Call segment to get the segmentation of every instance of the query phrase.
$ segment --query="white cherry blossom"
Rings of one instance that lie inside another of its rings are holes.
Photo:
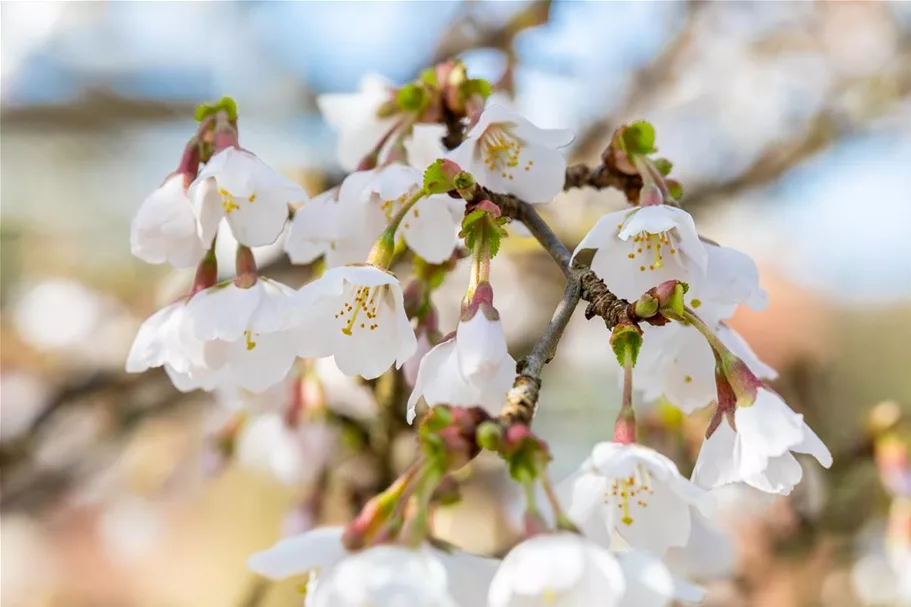
[[[576,472],[558,485],[569,517],[594,540],[609,546],[614,531],[632,548],[648,550],[661,557],[669,547],[687,545],[694,510],[710,517],[715,507],[711,495],[681,476],[676,466],[670,459],[651,449],[640,445],[603,442],[594,447],[591,455]]]
[[[270,279],[258,278],[250,288],[242,288],[233,283],[218,285],[201,291],[194,295],[187,304],[185,321],[194,338],[204,342],[204,365],[211,369],[220,369],[232,384],[253,392],[260,392],[282,381],[287,375],[296,358],[297,338],[291,322],[290,299],[295,293],[293,289]]]
[[[736,431],[724,417],[709,438],[704,441],[694,469],[693,481],[701,487],[711,488],[733,483],[745,483],[764,492],[788,495],[802,478],[802,468],[792,453],[803,453],[811,455],[827,469],[832,463],[832,456],[828,449],[804,421],[802,415],[795,413],[775,392],[760,386],[754,403],[748,406],[737,406],[733,414]]]
[[[389,82],[377,74],[367,74],[361,79],[359,92],[351,94],[323,94],[317,97],[317,105],[328,123],[339,132],[337,155],[339,163],[345,171],[350,172],[356,170],[363,159],[370,153],[395,125],[399,118],[395,116],[382,117],[378,114],[386,103],[394,101],[395,90]]]
[[[537,535],[519,544],[508,553],[490,584],[488,607],[591,607],[595,605],[610,607],[623,604],[621,600],[626,587],[622,570],[616,559],[609,551],[575,533],[561,533]]]
[[[268,550],[252,555],[247,566],[253,571],[274,580],[310,574],[312,580],[308,586],[308,607],[342,607],[349,605],[361,607],[369,597],[375,601],[372,605],[410,606],[441,605],[456,607],[476,607],[482,605],[498,563],[495,559],[481,557],[457,550],[447,552],[426,546],[415,549],[399,546],[379,546],[351,554],[342,546],[342,527],[326,527],[281,540]],[[447,597],[450,602],[434,603],[441,596]],[[415,602],[389,603],[396,598]]]
[[[307,201],[307,195],[298,184],[281,175],[252,153],[233,147],[229,147],[214,155],[187,190],[199,223],[199,235],[203,243],[210,243],[222,219],[226,218],[237,241],[249,247],[268,245],[275,241],[283,229],[288,216],[288,204]]]
[[[322,277],[302,288],[296,296],[302,337],[299,341],[298,355],[309,357],[333,356],[340,370],[347,375],[360,375],[368,379],[378,377],[394,363],[399,367],[413,354],[417,346],[415,334],[405,312],[401,285],[393,274],[371,265],[349,265],[328,270]]]
[[[382,208],[382,201],[368,188],[378,175],[375,170],[353,172],[345,178],[340,186],[327,191],[302,205],[295,214],[284,247],[293,263],[309,263],[322,255],[328,268],[365,261],[373,243],[387,225],[387,217]]]
[[[685,210],[669,205],[654,205],[605,214],[582,240],[573,253],[574,258],[583,250],[596,249],[590,266],[610,287],[617,296],[632,300],[638,299],[647,290],[667,280],[678,280],[686,282],[692,287],[698,284],[706,274],[708,255],[698,235],[693,219]]]
[[[674,323],[660,327],[644,326],[643,345],[635,368],[633,385],[641,392],[645,400],[656,400],[662,396],[685,413],[691,413],[716,401],[715,360],[711,347],[695,327]],[[723,323],[717,323],[713,329],[719,339],[759,377],[771,380],[777,378],[777,372],[761,360],[738,333]]]
[[[514,381],[516,362],[508,353],[504,353],[490,374],[479,374],[469,377],[464,376],[458,358],[458,336],[440,343],[424,356],[420,363],[415,385],[408,402],[407,420],[410,424],[415,419],[417,403],[423,398],[428,407],[443,404],[458,406],[481,406],[492,414],[496,414],[504,404],[506,395]]]
[[[148,263],[158,264],[166,262],[177,268],[186,268],[195,266],[201,259],[205,250],[197,232],[197,224],[191,203],[186,191],[185,175],[177,173],[171,176],[144,200],[132,221],[130,239],[132,254]]]
[[[699,513],[695,513],[692,519],[690,538],[686,545],[669,549],[663,560],[670,570],[676,577],[705,582],[728,578],[733,575],[737,557],[732,534]],[[719,502],[717,510],[721,514],[724,506]],[[721,501],[716,497],[716,502]]]
[[[207,367],[204,350],[205,342],[194,335],[187,320],[187,300],[180,300],[156,312],[142,324],[135,338],[126,361],[126,371],[130,373],[140,373],[152,368],[163,367],[178,390],[185,392],[197,389],[213,390],[218,382],[218,369]]]
[[[461,145],[449,154],[449,158],[473,175],[480,184],[498,193],[513,194],[529,203],[549,203],[563,188],[565,180],[566,160],[559,149],[571,143],[573,136],[571,131],[559,129],[540,129],[519,114],[500,105],[488,104],[485,108]]]

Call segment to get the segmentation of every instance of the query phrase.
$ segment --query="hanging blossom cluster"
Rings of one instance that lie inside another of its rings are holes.
[[[132,224],[131,250],[144,261],[197,269],[188,294],[152,315],[139,330],[125,367],[132,373],[162,366],[177,388],[231,394],[241,411],[216,439],[220,452],[253,451],[253,461],[291,483],[311,481],[304,461],[325,461],[333,439],[326,372],[372,380],[398,374],[411,391],[402,411],[410,425],[419,414],[416,461],[387,488],[369,499],[349,526],[309,529],[249,558],[250,569],[272,579],[296,577],[306,589],[306,606],[653,606],[699,602],[704,592],[688,578],[714,553],[718,536],[713,488],[741,483],[771,494],[788,495],[803,474],[795,454],[809,454],[828,468],[832,456],[814,432],[767,382],[776,375],[725,322],[741,304],[759,310],[767,301],[754,263],[745,254],[701,238],[666,159],[655,157],[655,130],[645,121],[619,128],[597,168],[567,167],[563,150],[573,139],[570,131],[539,128],[502,103],[491,101],[489,83],[468,77],[462,63],[446,61],[401,88],[371,77],[356,94],[324,95],[318,105],[339,134],[339,162],[349,173],[340,184],[312,198],[240,144],[236,106],[230,98],[198,108],[197,125],[175,172],[143,202]],[[544,365],[552,358],[572,310],[583,300],[612,346],[621,370],[622,404],[615,425],[569,478],[553,483],[547,473],[551,451],[531,430]],[[483,450],[497,452],[525,493],[524,538],[501,559],[472,554],[438,540],[431,523],[444,485]],[[520,221],[553,258],[568,279],[565,296],[532,352],[518,363],[509,353],[490,271],[510,221]],[[685,413],[710,408],[704,441],[691,477],[683,476],[672,459],[637,441],[634,403],[664,398]],[[570,187],[620,188],[630,201],[627,209],[604,214],[572,253],[563,246],[535,209]],[[312,280],[298,289],[261,275],[250,249],[280,239],[292,263],[310,264]],[[457,326],[440,329],[431,295],[459,263],[471,266]],[[234,277],[220,282],[214,247],[219,225],[225,221],[238,242]],[[258,450],[242,448],[241,427],[262,438]],[[372,417],[341,410],[342,417]],[[592,250],[588,265],[578,255]]]

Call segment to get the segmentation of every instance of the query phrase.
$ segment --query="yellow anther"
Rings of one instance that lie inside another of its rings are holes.
[[[253,350],[256,346],[256,342],[253,341],[252,337],[252,333],[249,331],[245,331],[244,336],[245,334],[246,348],[248,351]]]

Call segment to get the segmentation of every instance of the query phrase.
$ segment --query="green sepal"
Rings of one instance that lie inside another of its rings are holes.
[[[665,158],[658,158],[653,160],[653,164],[657,170],[661,173],[662,176],[668,176],[672,170],[674,164],[669,160]]]
[[[676,200],[682,200],[684,193],[683,185],[678,182],[673,180],[667,180],[666,183],[669,195]]]
[[[200,104],[194,111],[194,117],[197,122],[201,122],[220,111],[224,111],[231,122],[236,121],[238,116],[237,106],[236,102],[232,97],[224,96],[216,102]]]
[[[421,111],[426,107],[429,102],[430,98],[424,86],[418,83],[410,83],[405,85],[396,92],[396,100],[398,105],[403,111],[416,113]]]
[[[465,240],[465,246],[472,251],[480,238],[487,238],[489,255],[491,259],[497,255],[500,249],[502,239],[508,235],[504,225],[508,222],[508,218],[494,218],[486,210],[475,210],[464,218],[460,234]]]
[[[425,68],[420,74],[418,80],[423,83],[429,86],[434,88],[438,87],[438,82],[436,70],[433,68]]]
[[[636,121],[624,128],[622,134],[622,142],[626,153],[630,155],[634,154],[645,155],[658,151],[654,148],[655,139],[655,131],[653,126],[647,121]]]
[[[476,78],[467,80],[460,85],[460,92],[463,99],[467,99],[474,95],[479,95],[483,98],[486,99],[492,94],[493,88],[490,82],[484,79]]]

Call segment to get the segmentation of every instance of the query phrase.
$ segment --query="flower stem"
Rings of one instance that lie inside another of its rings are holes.
[[[469,285],[465,297],[465,302],[471,302],[475,292],[480,284],[490,281],[490,253],[489,238],[485,229],[482,235],[476,242],[474,246],[472,264],[472,268]]]
[[[614,427],[614,442],[625,444],[631,444],[636,442],[636,424],[635,413],[632,404],[633,368],[632,357],[627,355],[624,361],[623,370],[624,370],[621,408],[616,419]]]
[[[374,244],[368,256],[366,263],[370,264],[383,269],[388,269],[395,251],[395,234],[398,228],[405,217],[420,200],[424,198],[426,194],[423,190],[418,190],[411,198],[407,200],[390,220],[386,228]]]
[[[235,285],[242,288],[248,288],[254,285],[257,280],[257,267],[252,250],[247,246],[238,244],[236,255],[235,268],[236,274]]]
[[[549,477],[545,471],[541,473],[539,480],[555,516],[556,527],[561,530],[574,532],[578,533],[579,531],[576,525],[564,513]]]
[[[213,239],[212,245],[198,265],[192,286],[189,295],[191,296],[216,284],[218,275],[217,258],[215,252],[215,240]]]

